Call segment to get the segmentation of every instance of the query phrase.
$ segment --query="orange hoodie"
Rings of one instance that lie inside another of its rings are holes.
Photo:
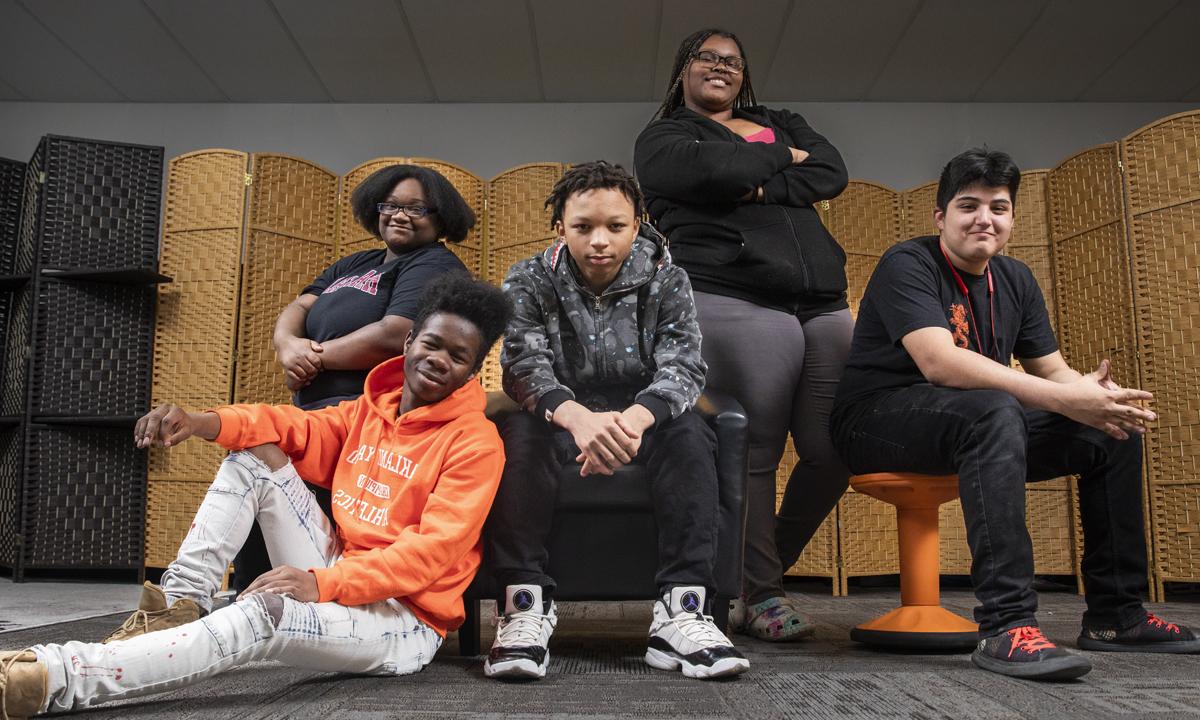
[[[289,455],[303,480],[332,490],[333,514],[343,555],[331,568],[313,568],[321,600],[355,606],[395,597],[442,635],[460,626],[465,616],[462,595],[480,565],[480,534],[498,486],[504,461],[503,446],[494,425],[484,417],[485,394],[478,382],[469,381],[441,402],[398,415],[404,377],[402,356],[379,364],[366,378],[364,394],[358,399],[308,413],[292,406],[238,405],[215,409],[222,422],[216,443],[232,450],[273,442]]]

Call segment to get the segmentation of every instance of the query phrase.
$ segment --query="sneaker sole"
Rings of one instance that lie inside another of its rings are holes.
[[[524,658],[493,664],[485,660],[484,673],[486,677],[502,679],[539,679],[545,676],[549,656],[548,653],[544,662],[540,665],[528,659]]]
[[[1200,653],[1200,640],[1128,644],[1098,640],[1081,636],[1077,640],[1078,647],[1083,650],[1103,652],[1128,652],[1178,654],[1191,654]]]
[[[972,662],[979,668],[1010,677],[1032,680],[1055,681],[1075,679],[1088,673],[1092,668],[1090,661],[1077,655],[1072,655],[1053,660],[1025,663],[1000,661],[975,651],[971,657]]]
[[[670,654],[648,647],[645,657],[645,663],[657,669],[670,671],[681,670],[684,676],[692,678],[705,679],[734,676],[745,672],[749,667],[749,661],[744,658],[725,658],[710,666],[697,665]]]

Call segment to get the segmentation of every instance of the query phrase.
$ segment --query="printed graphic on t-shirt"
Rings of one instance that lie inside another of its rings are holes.
[[[949,306],[949,318],[953,333],[953,339],[957,347],[965,349],[969,349],[970,344],[969,335],[970,330],[965,307],[959,303],[954,303]]]
[[[377,294],[381,274],[374,270],[370,270],[362,275],[352,275],[343,277],[338,279],[322,292],[322,295],[329,294],[341,289],[346,288],[356,289],[373,296]]]

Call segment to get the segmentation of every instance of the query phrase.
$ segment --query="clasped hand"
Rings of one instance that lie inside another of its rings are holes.
[[[643,405],[634,404],[622,412],[611,411],[593,412],[571,400],[556,409],[556,421],[570,432],[580,452],[575,461],[582,462],[581,477],[593,474],[612,475],[615,469],[632,462],[640,448],[643,434],[654,422],[653,415]]]
[[[1079,422],[1096,428],[1117,439],[1124,440],[1129,438],[1129,433],[1144,434],[1147,430],[1146,423],[1153,422],[1158,418],[1155,413],[1140,406],[1139,403],[1152,400],[1154,396],[1148,391],[1121,387],[1111,378],[1109,360],[1102,360],[1096,370],[1069,384],[1071,390],[1066,409],[1063,414]]]
[[[324,350],[320,343],[301,337],[292,337],[280,343],[276,350],[278,361],[284,370],[285,378],[285,384],[289,390],[296,391],[310,384],[315,377],[323,370],[320,353]]]

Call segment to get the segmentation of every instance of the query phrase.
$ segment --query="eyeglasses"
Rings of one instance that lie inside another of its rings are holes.
[[[712,51],[705,50],[692,54],[694,58],[704,64],[714,68],[723,63],[729,71],[735,73],[739,73],[745,69],[745,60],[739,56],[722,56]]]
[[[376,207],[379,214],[383,216],[393,216],[398,213],[402,212],[407,216],[414,219],[420,219],[432,213],[437,213],[436,209],[418,205],[411,205],[401,206],[394,203],[386,202],[382,203],[378,203]]]

